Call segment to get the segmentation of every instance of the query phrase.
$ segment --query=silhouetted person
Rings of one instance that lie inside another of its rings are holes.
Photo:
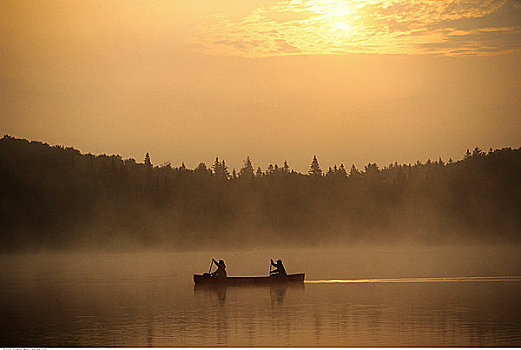
[[[226,266],[224,260],[219,260],[219,262],[212,258],[212,261],[216,264],[217,268],[217,269],[215,272],[211,273],[211,276],[222,277],[227,277]]]
[[[271,270],[270,272],[272,275],[285,276],[287,275],[286,271],[283,265],[282,260],[278,259],[276,263],[273,262],[273,259],[270,259],[271,264],[274,268],[275,266],[275,270]]]

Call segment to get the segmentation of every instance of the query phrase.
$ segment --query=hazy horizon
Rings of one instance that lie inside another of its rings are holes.
[[[181,159],[178,163],[168,160],[157,161],[151,152],[147,152],[141,156],[124,156],[122,152],[97,152],[85,151],[74,145],[64,144],[54,144],[45,140],[35,139],[26,139],[30,142],[39,142],[54,147],[72,148],[79,151],[83,155],[91,154],[95,156],[100,156],[104,155],[111,156],[120,156],[122,160],[128,160],[133,159],[138,163],[143,163],[146,153],[150,155],[153,167],[163,167],[169,164],[174,168],[178,168],[184,163],[187,169],[196,169],[200,163],[204,163],[210,168],[217,158],[221,161],[225,160],[230,172],[233,170],[239,171],[248,156],[256,170],[259,166],[264,173],[270,164],[282,167],[285,160],[291,168],[289,169],[301,174],[308,174],[312,160],[316,154],[312,153],[308,159],[301,159],[302,168],[295,168],[287,158],[281,158],[284,160],[268,161],[264,164],[260,164],[250,156],[246,155],[235,164],[230,164],[229,160],[217,155],[199,161],[195,160],[192,162]],[[488,152],[491,148],[493,151],[507,148],[516,149],[520,147],[506,145],[499,147],[495,147],[483,148],[478,145],[470,146],[453,156],[449,155],[446,157],[440,156],[436,156],[434,152],[429,152],[434,156],[400,162],[395,160],[390,160],[386,162],[377,162],[370,159],[358,163],[340,160],[329,163],[323,163],[322,158],[317,156],[320,165],[325,173],[329,167],[338,166],[342,163],[348,171],[353,164],[358,170],[363,171],[364,167],[370,164],[376,163],[379,168],[384,168],[396,163],[400,165],[415,165],[418,161],[423,164],[428,160],[437,161],[441,158],[444,163],[450,160],[456,162],[463,159],[467,150],[472,151],[477,147],[480,151]],[[6,136],[17,139],[25,139],[16,135],[6,133],[2,136]],[[308,161],[306,166],[306,160]]]

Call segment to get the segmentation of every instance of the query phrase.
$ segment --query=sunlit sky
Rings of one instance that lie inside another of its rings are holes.
[[[176,167],[183,161],[190,168],[203,161],[210,165],[217,155],[238,169],[246,155],[252,157],[254,167],[287,161],[292,168],[305,172],[315,154],[323,168],[342,163],[361,167],[371,161],[383,166],[392,162],[413,163],[417,160],[461,158],[467,148],[521,147],[521,0],[424,0],[416,1],[394,0],[305,0],[93,1],[5,1],[0,2],[0,87],[0,133],[78,148],[83,152],[117,154],[142,161],[147,151],[156,165],[169,161]]]

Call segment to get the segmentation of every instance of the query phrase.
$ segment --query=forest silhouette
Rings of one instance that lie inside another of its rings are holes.
[[[316,156],[311,162],[309,172],[304,174],[292,170],[288,164],[270,164],[266,170],[254,167],[248,156],[238,171],[229,169],[224,160],[217,158],[211,166],[201,163],[192,170],[183,164],[176,168],[167,163],[155,167],[148,152],[142,163],[116,156],[84,154],[75,149],[6,136],[0,140],[0,244],[2,251],[21,251],[35,249],[103,248],[108,249],[137,247],[175,249],[216,248],[268,245],[311,245],[321,243],[384,243],[407,241],[431,243],[476,242],[521,242],[521,149],[506,148],[484,152],[477,147],[472,151],[468,150],[461,160],[445,162],[441,159],[404,165],[396,163],[381,168],[373,162],[358,170],[353,164],[347,171],[343,164],[322,169]]]

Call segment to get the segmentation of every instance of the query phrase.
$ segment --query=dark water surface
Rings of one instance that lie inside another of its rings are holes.
[[[207,271],[209,264],[210,253],[62,254],[1,255],[0,290],[0,346],[213,346],[521,346],[521,251],[518,247],[502,248],[473,247],[459,248],[436,247],[435,248],[367,248],[269,251],[263,250],[243,252],[214,252],[214,257],[226,259],[230,275],[266,275],[268,257],[283,258],[288,272],[306,272],[307,282],[302,286],[203,288],[195,288],[192,281],[192,273]]]

